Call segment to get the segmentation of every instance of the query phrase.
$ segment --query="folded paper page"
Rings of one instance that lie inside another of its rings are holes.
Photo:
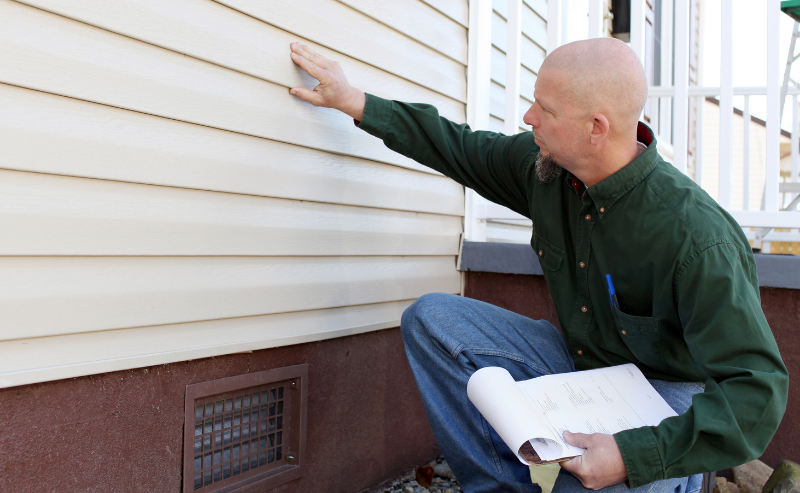
[[[566,459],[582,454],[584,450],[568,445],[563,439],[563,431],[613,434],[626,429],[658,425],[663,419],[677,415],[655,390],[634,364],[585,371],[545,376],[516,383],[505,369],[494,367],[481,368],[471,377],[467,387],[468,397],[523,464],[542,464]]]

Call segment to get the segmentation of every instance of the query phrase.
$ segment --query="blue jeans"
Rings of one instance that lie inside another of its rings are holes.
[[[537,321],[480,301],[447,294],[436,293],[423,296],[404,312],[401,325],[407,355],[429,419],[442,451],[464,490],[470,493],[497,492],[541,493],[538,485],[531,483],[528,467],[522,464],[488,424],[467,398],[466,389],[468,379],[479,367],[494,366],[505,368],[518,381],[549,374],[575,371],[574,363],[561,333],[549,322]],[[695,493],[701,488],[702,474],[689,477],[658,481],[630,491],[623,483],[600,490],[611,493]],[[679,383],[651,380],[652,385],[680,415],[691,406],[691,395],[703,391],[703,385],[696,383]],[[588,491],[575,477],[561,469],[552,493],[583,493]]]

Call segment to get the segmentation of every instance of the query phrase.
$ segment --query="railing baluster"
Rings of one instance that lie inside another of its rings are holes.
[[[589,0],[589,15],[588,38],[591,39],[598,38],[603,36],[603,31],[602,27],[604,17],[602,12],[603,4],[603,0]]]
[[[513,135],[519,132],[520,123],[519,118],[520,92],[521,35],[522,0],[508,0],[506,69],[506,73],[504,130],[506,135]]]
[[[660,86],[672,86],[672,38],[673,26],[672,22],[673,4],[672,0],[662,0],[661,5],[661,68]],[[660,98],[659,119],[659,134],[665,143],[671,142],[671,107],[672,99],[665,97]]]
[[[688,129],[688,121],[689,41],[689,5],[688,0],[675,0],[675,38],[674,42],[675,50],[675,72],[674,115],[674,127],[675,131],[673,136],[674,148],[674,166],[685,174],[687,169]]]
[[[650,107],[650,126],[656,136],[660,139],[661,131],[660,133],[659,105],[660,97],[649,97]]]
[[[791,142],[791,182],[796,183],[798,182],[798,174],[800,171],[800,152],[798,139],[800,138],[800,122],[798,116],[798,95],[792,95],[793,115]],[[797,194],[791,194],[792,200]]]
[[[639,58],[643,65],[645,64],[645,25],[646,19],[645,14],[646,4],[646,0],[630,0],[630,46]]]
[[[704,138],[703,132],[704,128],[704,118],[705,96],[697,97],[698,107],[696,134],[695,159],[695,182],[699,184],[702,188],[703,172],[703,160]]]
[[[743,210],[750,210],[750,124],[751,120],[750,113],[750,95],[744,95],[743,120]]]
[[[719,195],[718,200],[721,206],[728,210],[731,206],[731,178],[732,172],[731,168],[733,151],[733,55],[732,51],[733,35],[733,19],[731,5],[721,9],[721,44],[720,67],[720,118],[719,141]]]
[[[764,207],[766,211],[779,211],[778,199],[779,183],[779,152],[780,118],[779,46],[780,18],[781,12],[780,8],[781,0],[767,0],[765,3],[767,10],[767,106],[766,131],[766,166]]]

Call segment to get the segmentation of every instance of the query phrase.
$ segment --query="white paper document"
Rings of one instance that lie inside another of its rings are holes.
[[[516,383],[504,368],[488,367],[476,371],[467,384],[467,394],[471,401],[523,464],[541,464],[581,455],[585,450],[565,444],[562,435],[565,430],[572,432],[613,434],[626,429],[657,425],[665,418],[678,415],[656,391],[634,364],[577,372],[544,376]]]

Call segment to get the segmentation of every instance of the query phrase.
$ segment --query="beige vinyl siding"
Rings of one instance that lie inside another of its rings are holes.
[[[434,104],[449,118],[464,122],[466,29],[458,20],[467,0],[403,1],[401,7],[414,15],[392,15],[392,8],[359,1],[311,0],[301,3],[279,0],[142,0],[0,1],[0,227],[6,233],[0,247],[0,386],[9,386],[310,341],[397,326],[403,309],[418,296],[431,291],[459,292],[460,278],[454,266],[463,214],[463,189],[452,181],[385,148],[382,143],[357,129],[346,115],[308,105],[287,94],[291,86],[316,84],[291,63],[288,43],[301,40],[341,62],[352,83],[375,95]]]
[[[468,28],[469,14],[468,1],[436,0],[421,0],[426,4],[432,7],[450,18],[465,28]]]
[[[547,7],[545,1],[523,0],[522,8],[521,65],[520,72],[520,97],[518,114],[512,116],[518,120],[519,131],[531,131],[530,127],[523,122],[523,116],[533,102],[533,95],[536,76],[546,54],[547,27],[546,23]],[[506,59],[507,41],[507,25],[508,3],[504,0],[493,0],[492,39],[490,101],[490,130],[504,132],[505,110]],[[500,242],[517,242],[526,243],[530,241],[531,231],[531,222],[517,215],[521,220],[507,221],[488,219],[486,229],[487,241]]]

